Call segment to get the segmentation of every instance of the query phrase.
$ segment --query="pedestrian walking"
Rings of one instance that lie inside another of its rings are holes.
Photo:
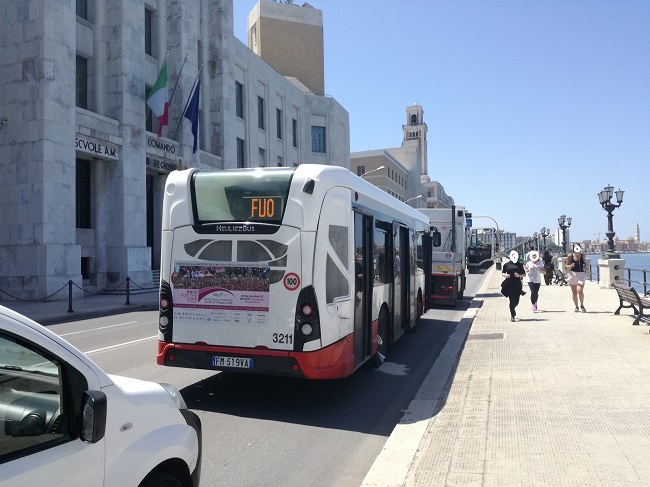
[[[586,262],[580,246],[578,243],[573,246],[573,252],[567,256],[566,264],[566,268],[570,270],[569,274],[568,283],[571,288],[573,301],[575,305],[575,312],[586,312],[584,305],[584,288],[586,272]]]
[[[537,312],[538,308],[537,303],[542,280],[542,276],[545,272],[544,265],[540,260],[538,251],[534,250],[528,253],[529,261],[524,265],[528,283],[531,293],[530,298],[533,312]]]
[[[544,280],[546,285],[552,285],[552,280],[554,272],[554,265],[553,258],[549,251],[545,250],[542,257],[545,272],[544,273]]]
[[[501,286],[501,293],[509,299],[509,306],[511,317],[511,321],[517,321],[516,314],[516,307],[519,303],[520,297],[526,293],[523,290],[522,279],[525,275],[525,270],[523,264],[519,260],[519,252],[512,250],[509,255],[510,261],[505,263],[502,268],[502,275],[504,279]]]

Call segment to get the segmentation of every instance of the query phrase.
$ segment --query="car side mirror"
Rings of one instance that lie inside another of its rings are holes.
[[[81,440],[87,443],[96,443],[102,439],[105,435],[107,411],[107,399],[105,394],[100,391],[89,390],[84,393],[83,400],[80,435]]]

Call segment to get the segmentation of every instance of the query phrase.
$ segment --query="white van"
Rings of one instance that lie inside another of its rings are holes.
[[[201,461],[201,422],[196,414],[188,410],[178,390],[169,384],[160,384],[107,374],[75,347],[37,323],[0,305],[0,483],[3,487],[48,486],[89,486],[194,487],[199,485]]]

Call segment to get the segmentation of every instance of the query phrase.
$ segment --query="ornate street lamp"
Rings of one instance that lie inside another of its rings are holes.
[[[546,237],[549,236],[550,232],[549,228],[543,227],[542,228],[540,231],[540,233],[543,239],[543,250],[547,250],[546,243]]]
[[[615,233],[613,230],[613,212],[616,208],[620,207],[623,201],[623,197],[624,191],[619,188],[619,191],[613,192],[614,187],[607,185],[602,191],[598,193],[599,201],[603,209],[607,212],[608,224],[608,230],[606,233],[608,240],[608,249],[607,258],[620,258],[619,254],[615,253],[614,239]],[[615,192],[617,204],[612,203],[611,198]]]
[[[566,243],[567,245],[566,236],[566,229],[570,227],[573,218],[567,216],[563,214],[558,219],[558,224],[562,232],[562,240],[563,256],[567,256],[566,249]]]
[[[533,236],[535,243],[535,249],[538,250],[539,250],[538,242],[539,238],[539,236],[538,232],[534,232]]]

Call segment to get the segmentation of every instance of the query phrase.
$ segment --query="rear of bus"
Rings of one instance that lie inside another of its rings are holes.
[[[202,171],[194,169],[172,172],[166,181],[163,209],[158,365],[313,378],[335,378],[351,373],[347,365],[337,365],[338,358],[321,351],[319,307],[310,279],[312,268],[303,269],[303,253],[313,254],[313,232],[303,232],[303,205],[290,195],[296,168],[268,168],[222,171]]]

